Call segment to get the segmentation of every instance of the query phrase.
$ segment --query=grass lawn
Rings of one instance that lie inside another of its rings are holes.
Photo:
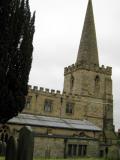
[[[70,158],[72,159],[69,158],[67,159],[74,160],[103,160],[105,159],[97,158],[72,158],[74,159]],[[33,160],[66,160],[64,159],[49,159],[40,158],[36,159]]]
[[[77,159],[73,158],[74,159],[70,158],[72,159],[69,158],[67,159],[74,160],[103,160],[105,159],[95,158],[77,158],[79,159],[75,158]],[[64,159],[46,159],[42,158],[38,158],[33,160],[66,160]],[[0,157],[0,160],[5,160],[5,158],[4,157]]]

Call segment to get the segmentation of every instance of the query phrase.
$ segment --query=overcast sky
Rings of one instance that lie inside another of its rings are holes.
[[[36,29],[34,37],[34,43],[33,62],[31,71],[30,76],[29,84],[47,88],[61,90],[62,92],[63,87],[64,71],[64,67],[72,64],[76,61],[79,44],[85,15],[88,0],[30,0],[31,11],[36,10],[36,20],[35,25]],[[112,77],[113,81],[114,115],[114,123],[116,128],[120,128],[120,67],[120,0],[93,0],[93,6],[96,28],[99,56],[100,65],[104,64],[106,66],[112,66],[113,70],[113,74]]]

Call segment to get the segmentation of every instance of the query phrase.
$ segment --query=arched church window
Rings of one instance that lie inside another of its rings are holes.
[[[7,142],[10,134],[10,130],[8,126],[4,125],[5,126],[1,126],[0,131],[0,141],[8,143]]]
[[[44,111],[47,112],[51,112],[52,110],[53,101],[49,99],[45,99],[44,106]]]
[[[100,80],[100,78],[98,74],[95,78],[96,85],[97,84],[98,84]]]
[[[1,136],[1,140],[3,143],[4,139],[4,133],[2,133]]]
[[[100,78],[98,74],[95,78],[95,93],[99,93],[100,87]]]
[[[74,85],[74,79],[73,75],[71,75],[70,82],[70,89],[72,89]]]
[[[69,114],[73,114],[74,104],[73,103],[69,103],[69,101],[66,105],[66,113]]]
[[[32,96],[27,96],[26,99],[26,106],[25,104],[26,109],[30,109],[31,104]]]

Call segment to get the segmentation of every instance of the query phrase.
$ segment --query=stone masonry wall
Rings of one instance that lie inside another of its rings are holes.
[[[24,111],[24,113],[27,113],[40,115],[57,117],[75,119],[79,119],[83,120],[84,119],[88,119],[88,121],[91,117],[93,123],[100,127],[104,126],[103,125],[103,100],[100,98],[95,98],[92,96],[82,96],[70,94],[62,93],[64,94],[51,93],[44,91],[44,92],[42,91],[30,89],[29,91],[28,98],[30,95],[31,99],[29,108],[26,107]],[[50,112],[46,112],[44,109],[44,104],[46,99],[51,100],[52,102],[52,109]],[[66,113],[66,104],[69,103],[73,103],[73,113]]]
[[[63,158],[64,156],[64,139],[56,138],[39,137],[35,137],[34,153],[34,157],[44,157],[49,158],[49,157],[53,158],[51,157],[58,158]]]

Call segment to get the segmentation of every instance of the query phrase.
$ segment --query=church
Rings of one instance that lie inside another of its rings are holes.
[[[93,9],[91,0],[89,0],[88,4],[82,33],[79,47],[75,63],[69,66],[64,68],[64,79],[63,92],[52,90],[45,88],[34,86],[35,87],[29,86],[29,91],[28,95],[26,99],[26,106],[23,112],[9,121],[5,126],[1,126],[0,132],[1,140],[3,141],[7,141],[7,138],[11,135],[17,136],[19,131],[21,127],[26,126],[31,126],[32,130],[34,134],[34,156],[37,157],[55,158],[84,157],[102,157],[107,155],[110,146],[116,143],[116,136],[114,131],[113,118],[113,106],[112,83],[112,67],[99,66],[99,58],[97,44],[95,27]]]

